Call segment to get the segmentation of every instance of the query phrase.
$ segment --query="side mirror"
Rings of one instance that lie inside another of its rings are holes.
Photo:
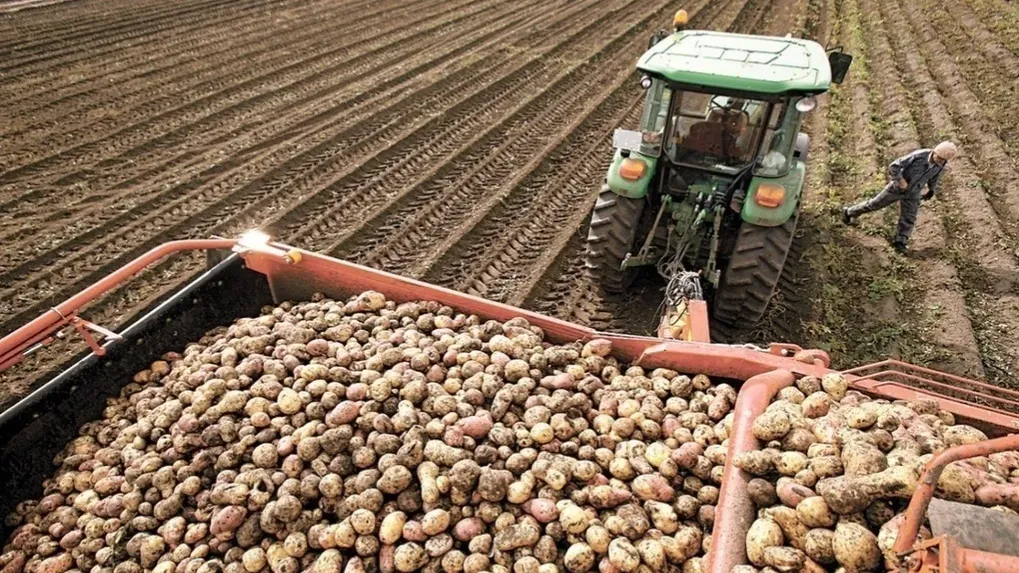
[[[665,38],[669,35],[665,30],[659,30],[659,31],[651,35],[649,39],[648,48],[649,49]]]
[[[842,84],[847,74],[853,59],[852,55],[839,51],[832,51],[828,57],[831,70],[832,83],[837,84]]]

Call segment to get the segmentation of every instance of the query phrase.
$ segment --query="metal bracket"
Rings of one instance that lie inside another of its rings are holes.
[[[69,322],[86,342],[94,354],[98,356],[105,356],[106,351],[95,339],[89,331],[92,331],[101,334],[106,338],[112,340],[123,340],[122,336],[110,330],[74,315],[69,318]]]

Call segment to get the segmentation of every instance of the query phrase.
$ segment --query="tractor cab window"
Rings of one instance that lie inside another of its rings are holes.
[[[793,106],[782,103],[774,106],[772,114],[759,155],[759,159],[755,171],[755,175],[767,177],[775,177],[785,175],[791,166],[793,159],[792,155],[797,134],[800,113]]]
[[[668,154],[674,162],[725,172],[731,172],[745,166],[753,161],[775,106],[768,102],[753,99],[687,91],[677,91],[672,95],[675,99],[669,143]]]
[[[668,116],[672,91],[663,81],[655,79],[646,96],[642,113],[640,127],[642,135],[642,145],[644,154],[657,155],[660,151]]]

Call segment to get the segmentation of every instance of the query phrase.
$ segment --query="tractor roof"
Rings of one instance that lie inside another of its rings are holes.
[[[820,93],[829,89],[831,81],[831,69],[823,48],[816,42],[796,38],[747,35],[705,31],[683,31],[672,34],[650,48],[638,61],[637,67],[646,73],[679,83],[718,89],[743,91],[768,94]]]

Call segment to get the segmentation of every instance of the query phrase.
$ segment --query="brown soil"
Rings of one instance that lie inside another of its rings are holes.
[[[0,261],[0,333],[8,332],[165,240],[235,234],[258,225],[285,242],[606,329],[646,334],[653,330],[663,283],[649,275],[625,298],[606,295],[580,270],[587,215],[610,155],[612,129],[636,123],[641,93],[632,67],[652,31],[668,25],[674,3],[580,0],[500,2],[496,0],[299,0],[282,5],[268,0],[183,0],[179,2],[78,0],[0,14],[0,238],[7,246]],[[794,256],[769,321],[751,337],[837,349],[836,331],[817,327],[832,317],[816,288],[817,252],[859,261],[874,276],[902,266],[881,240],[878,219],[833,241],[831,202],[858,198],[893,156],[946,134],[960,139],[966,152],[945,184],[944,204],[925,209],[917,236],[916,285],[866,298],[867,327],[876,330],[904,321],[933,346],[901,349],[897,337],[853,337],[854,345],[869,344],[866,356],[890,354],[977,375],[1019,368],[1019,354],[1008,347],[1019,313],[1011,297],[1018,292],[1019,202],[1013,190],[1019,152],[1011,106],[1019,60],[1007,34],[1011,22],[987,19],[985,0],[923,0],[919,3],[860,1],[866,47],[843,43],[868,52],[874,81],[846,84],[853,136],[848,141],[864,166],[847,177],[828,168],[843,150],[828,148],[829,120],[824,107],[812,119],[811,186]],[[844,40],[842,0],[699,0],[686,5],[696,27]],[[88,319],[112,327],[200,271],[205,262],[198,256],[177,256],[149,270],[87,309]],[[79,348],[57,344],[0,377],[0,401],[20,395]],[[889,124],[886,134],[873,132],[875,113]],[[948,236],[963,236],[967,249],[953,248]],[[939,16],[921,23],[928,10]]]

